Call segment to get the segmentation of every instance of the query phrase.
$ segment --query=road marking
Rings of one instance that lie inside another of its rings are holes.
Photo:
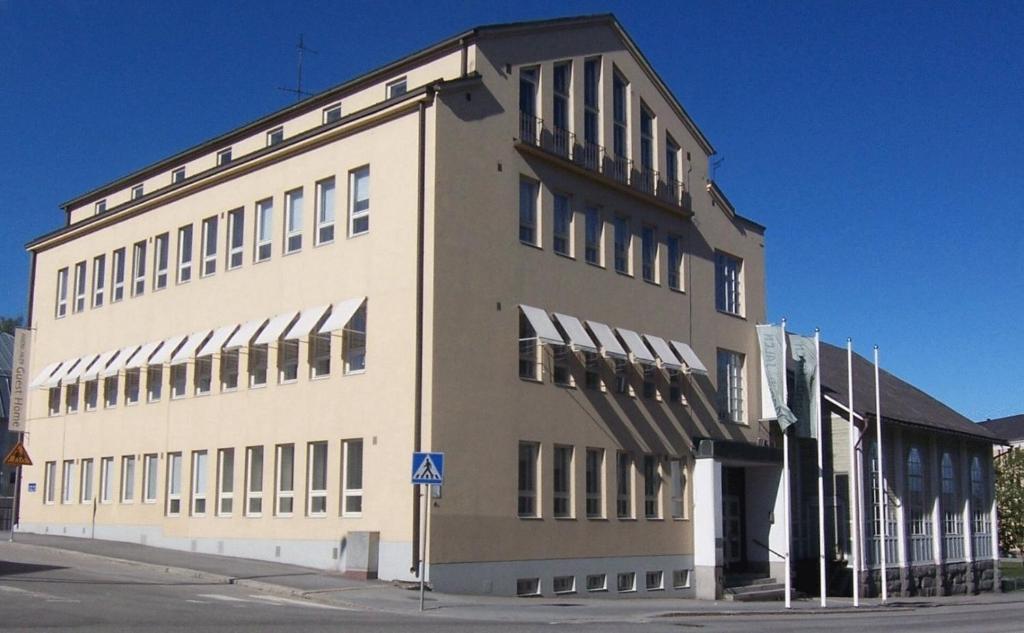
[[[237,597],[219,594],[198,594],[197,597],[200,598],[205,598],[227,602],[232,602],[251,603],[252,601]]]
[[[21,595],[32,598],[41,599],[51,603],[80,603],[80,600],[56,596],[48,594],[5,585],[0,585],[0,591],[4,591]]]
[[[355,609],[338,606],[321,604],[305,600],[297,599],[292,599],[283,597],[268,595],[250,595],[250,597],[258,600],[265,601],[281,606],[286,605],[290,605],[321,609],[351,611]]]

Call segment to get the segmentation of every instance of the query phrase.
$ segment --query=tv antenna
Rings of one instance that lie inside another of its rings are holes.
[[[712,162],[711,166],[712,168],[711,180],[714,181],[719,166],[725,161],[725,157],[723,156]]]
[[[309,53],[318,54],[318,51],[308,48],[304,43],[304,39],[303,34],[300,34],[297,46],[298,55],[297,76],[297,83],[295,88],[289,88],[279,87],[279,90],[295,94],[297,102],[303,99],[301,98],[312,96],[312,93],[303,90],[302,86],[304,53]]]

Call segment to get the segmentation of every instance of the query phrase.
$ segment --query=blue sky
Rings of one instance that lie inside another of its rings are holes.
[[[788,317],[791,330],[822,329],[824,339],[840,345],[852,335],[856,350],[869,357],[873,343],[881,346],[883,366],[977,420],[1024,412],[1024,233],[1018,225],[1024,205],[1024,4],[982,2],[543,2],[489,3],[451,2],[357,3],[346,2],[123,2],[0,0],[0,316],[24,312],[28,272],[25,241],[62,225],[59,202],[285,105],[292,99],[277,88],[295,83],[295,43],[300,32],[317,54],[306,58],[306,87],[320,90],[477,24],[613,11],[718,150],[717,180],[741,213],[767,225],[769,318]]]

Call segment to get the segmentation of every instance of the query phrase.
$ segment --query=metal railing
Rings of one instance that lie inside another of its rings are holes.
[[[604,170],[604,174],[623,184],[630,184],[633,160],[619,156],[613,156],[605,161]]]
[[[536,146],[540,146],[540,132],[543,128],[543,120],[528,113],[520,112],[519,129],[519,140],[524,143]]]
[[[641,191],[650,195],[657,195],[659,182],[659,174],[656,170],[646,169],[641,169],[639,172],[635,173],[632,182],[633,186]]]

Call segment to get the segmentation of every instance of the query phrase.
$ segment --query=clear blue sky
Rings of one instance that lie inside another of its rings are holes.
[[[769,318],[788,317],[791,329],[810,332],[817,325],[827,340],[841,345],[851,335],[858,351],[869,357],[872,344],[880,344],[884,366],[975,419],[1024,412],[1024,170],[1024,4],[977,2],[558,2],[475,3],[465,2],[124,2],[0,0],[0,315],[24,312],[28,270],[25,241],[62,225],[61,201],[290,103],[278,86],[294,86],[298,34],[320,54],[307,58],[306,87],[328,87],[477,24],[613,11],[724,158],[716,177],[740,212],[767,225]]]

